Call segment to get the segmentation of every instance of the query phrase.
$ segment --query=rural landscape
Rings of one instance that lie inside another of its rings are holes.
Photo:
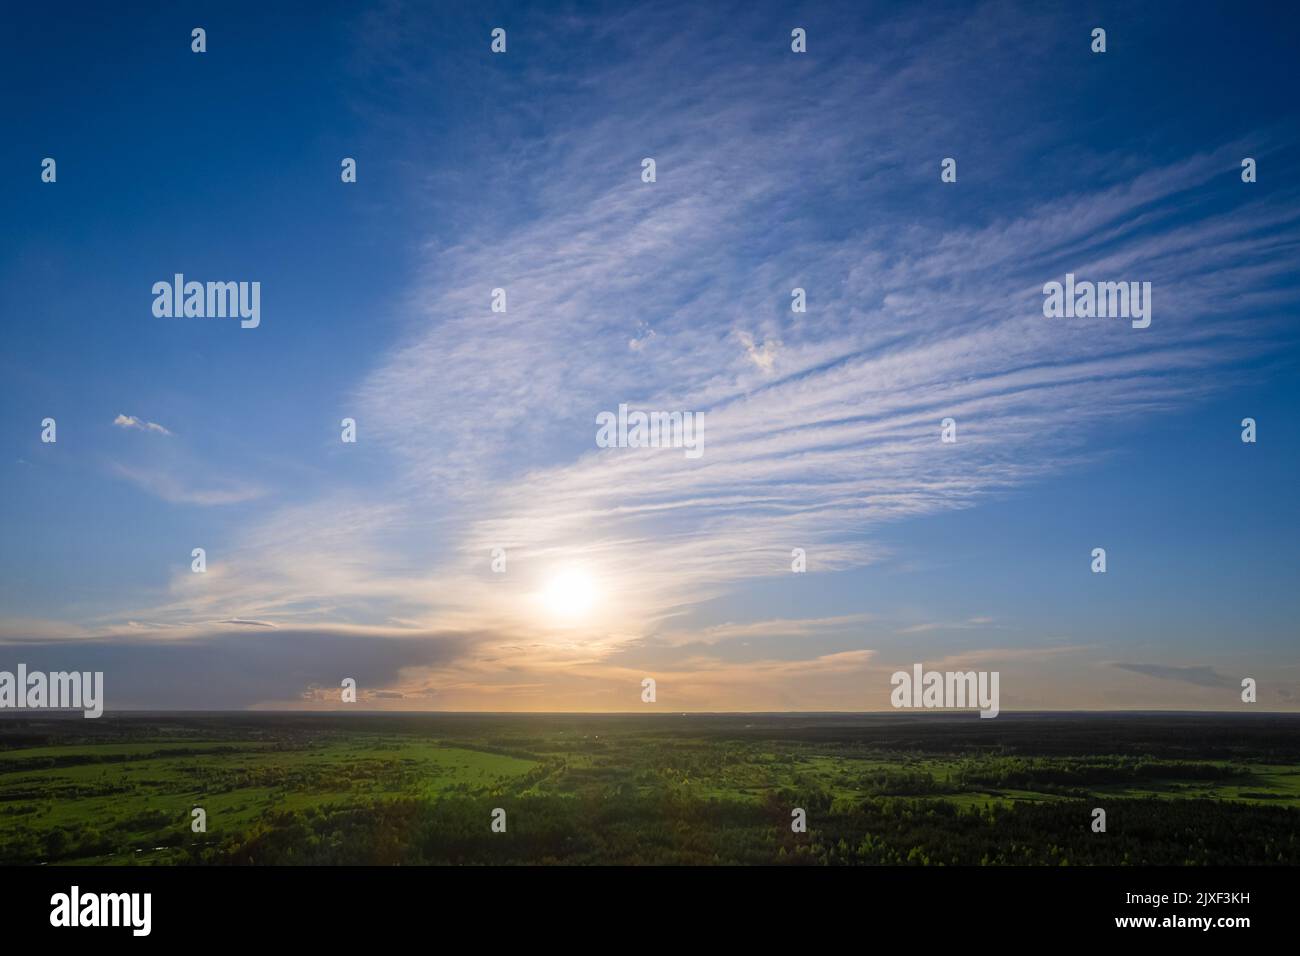
[[[64,715],[0,719],[0,863],[33,865],[534,864],[1018,865],[1280,865],[1300,861],[1300,718],[1290,715],[1082,714],[1006,714],[991,722],[973,715],[514,715],[140,714],[89,720]],[[1105,832],[1095,830],[1096,809],[1105,810]],[[802,809],[806,830],[792,824]]]

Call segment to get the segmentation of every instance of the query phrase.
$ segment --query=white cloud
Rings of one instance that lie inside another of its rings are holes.
[[[114,462],[109,465],[112,473],[131,482],[151,494],[171,503],[213,506],[236,504],[256,499],[264,494],[264,490],[254,485],[227,479],[206,479],[196,482],[190,482],[159,468],[133,467]]]
[[[135,429],[169,436],[173,433],[163,426],[157,423],[143,420],[134,416],[122,414],[118,414],[112,424],[118,427]]]
[[[736,335],[751,362],[764,373],[771,373],[774,369],[775,364],[780,345],[779,341],[772,339],[765,340],[761,347],[756,344],[752,335],[746,331],[738,331]]]
[[[1221,181],[1241,149],[1235,144],[1045,199],[1011,195],[990,220],[878,214],[823,224],[827,209],[848,203],[885,210],[901,188],[902,141],[921,152],[953,131],[961,110],[930,63],[976,61],[997,40],[974,19],[906,36],[909,63],[825,79],[813,98],[764,67],[728,69],[703,86],[663,83],[679,51],[658,49],[589,80],[591,110],[548,116],[548,137],[531,145],[527,165],[497,143],[484,154],[531,204],[527,218],[469,217],[452,244],[429,243],[407,334],[356,390],[371,440],[399,462],[390,483],[288,508],[238,536],[225,576],[178,576],[167,612],[283,619],[403,619],[512,635],[520,665],[595,660],[678,621],[685,612],[754,578],[789,574],[790,548],[803,547],[816,571],[852,568],[883,558],[874,533],[884,523],[970,506],[1096,456],[1092,437],[1116,422],[1136,423],[1201,399],[1274,341],[1276,305],[1257,293],[1291,268],[1277,237],[1296,234],[1293,206],[1241,202],[1230,217],[1189,217],[1183,197]],[[1065,274],[1152,280],[1156,313],[1150,330],[1134,331],[1125,323],[1048,321],[1041,315],[1041,285]],[[698,462],[670,452],[594,448],[594,414],[624,401],[706,413],[707,451]],[[611,615],[561,633],[540,620],[528,596],[547,569],[577,560],[594,566]],[[634,175],[641,143],[655,143],[660,182],[646,187]],[[491,548],[506,547],[511,571],[495,578],[485,570]],[[510,313],[490,313],[486,289],[508,284]],[[807,314],[789,312],[791,278],[810,293]],[[1008,141],[1001,163],[1013,173],[1026,143]],[[957,419],[958,444],[939,443],[939,421]],[[780,236],[756,235],[755,223],[780,223]]]

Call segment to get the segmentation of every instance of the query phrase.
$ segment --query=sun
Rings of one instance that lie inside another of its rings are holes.
[[[540,598],[543,605],[551,615],[559,619],[570,621],[584,617],[590,610],[595,602],[597,594],[595,584],[590,575],[579,569],[570,568],[559,572],[549,579],[540,592]]]

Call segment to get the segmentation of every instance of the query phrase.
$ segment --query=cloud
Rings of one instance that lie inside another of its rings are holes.
[[[18,617],[0,617],[0,645],[11,644],[41,643],[48,641],[80,640],[97,636],[93,630],[73,621]]]
[[[633,351],[637,352],[641,352],[651,344],[656,334],[653,328],[646,328],[642,331],[639,331],[636,336],[628,340],[628,348]]]
[[[961,621],[945,622],[924,622],[903,627],[897,633],[902,634],[915,634],[939,631],[949,631],[979,629],[991,629],[999,627],[992,618],[985,616],[975,616]]]
[[[899,175],[904,140],[923,152],[961,130],[962,104],[933,104],[981,97],[977,84],[951,84],[940,63],[977,70],[1008,36],[1032,37],[1034,22],[982,15],[884,26],[879,33],[909,37],[909,60],[847,75],[833,64],[799,63],[801,93],[707,29],[698,33],[736,68],[702,88],[689,79],[702,52],[638,36],[638,56],[589,78],[567,109],[548,113],[547,134],[529,147],[537,163],[504,165],[531,203],[528,217],[483,216],[449,243],[430,242],[427,265],[414,291],[411,330],[358,390],[371,433],[398,461],[391,500],[417,500],[411,514],[428,514],[431,499],[454,499],[455,515],[439,522],[456,553],[442,563],[432,615],[488,615],[503,631],[538,634],[525,587],[486,585],[478,568],[494,546],[508,549],[513,582],[574,560],[593,564],[618,616],[601,620],[589,647],[605,654],[754,579],[789,573],[790,548],[803,547],[818,572],[860,567],[885,557],[874,532],[883,524],[972,506],[1092,459],[1100,430],[1199,402],[1239,364],[1277,344],[1266,304],[1258,321],[1221,322],[1243,295],[1286,277],[1290,265],[1268,251],[1296,228],[1294,212],[1273,204],[1238,203],[1230,216],[1188,217],[1185,195],[1223,182],[1241,148],[1233,143],[1173,162],[1114,162],[1129,177],[1081,178],[1071,191],[1025,189],[1003,195],[992,216],[925,215],[937,187]],[[1157,289],[1154,325],[1140,334],[1114,323],[1053,323],[1042,317],[1042,284],[1067,272],[1149,278]],[[593,447],[593,415],[623,401],[706,413],[707,445],[703,459]],[[1033,168],[1039,147],[1010,130],[987,175]],[[645,187],[628,169],[621,143],[654,143],[660,181]],[[508,280],[510,315],[488,314],[483,291]],[[960,424],[956,447],[938,442],[939,420],[951,416]],[[809,290],[809,313],[790,313],[790,288]],[[1019,124],[995,110],[989,136]],[[780,223],[780,237],[755,236],[754,223]],[[452,380],[430,374],[449,361],[463,372]],[[1031,55],[1024,68],[1053,69],[1045,53]],[[616,25],[610,44],[628,41]]]
[[[761,347],[757,346],[752,335],[746,331],[738,331],[736,335],[751,362],[764,373],[769,373],[773,371],[780,346],[780,342],[772,339],[765,340]]]
[[[170,436],[173,433],[163,426],[157,423],[143,420],[131,415],[118,414],[112,424],[119,427],[136,429]]]
[[[1113,667],[1161,680],[1176,681],[1203,687],[1217,688],[1234,686],[1234,681],[1230,678],[1220,674],[1211,667],[1201,666],[1183,666],[1112,662]]]
[[[0,647],[0,669],[25,662],[30,670],[104,671],[106,709],[219,709],[264,706],[292,706],[301,702],[303,693],[313,687],[332,689],[320,700],[335,710],[343,706],[337,692],[343,678],[352,676],[366,693],[384,689],[398,682],[405,669],[449,665],[472,651],[478,637],[468,634],[362,631],[334,628],[208,632],[177,640],[149,640],[113,635],[74,641]]]
[[[110,470],[117,476],[125,479],[153,495],[171,503],[213,506],[236,504],[256,499],[264,495],[265,490],[257,486],[231,479],[202,479],[200,483],[193,484],[158,467],[149,468],[129,466],[114,462],[110,464]]]
[[[820,618],[765,619],[743,622],[727,622],[714,625],[668,630],[657,638],[667,644],[719,644],[733,641],[766,638],[805,638],[840,633],[852,633],[873,620],[873,616],[866,613]]]
[[[610,52],[634,46],[638,55],[583,63],[580,79],[560,65],[510,78],[483,76],[489,99],[511,81],[549,97],[544,134],[511,112],[481,143],[468,138],[461,168],[528,198],[527,209],[480,204],[486,189],[451,190],[446,217],[464,227],[426,239],[403,333],[348,398],[368,423],[366,440],[393,457],[387,480],[284,507],[238,528],[219,568],[204,576],[178,574],[163,604],[130,612],[145,620],[254,619],[286,626],[404,618],[430,631],[481,629],[501,687],[542,694],[539,676],[594,665],[651,636],[689,645],[686,614],[755,580],[790,575],[790,549],[805,547],[812,572],[854,569],[889,558],[878,539],[884,525],[975,506],[1098,457],[1105,431],[1199,403],[1281,342],[1280,319],[1296,299],[1285,249],[1298,233],[1295,207],[1284,194],[1223,198],[1242,147],[1230,141],[1173,161],[1118,153],[1088,157],[1102,174],[1042,189],[1039,160],[1062,132],[1023,104],[998,102],[995,84],[970,81],[1005,67],[1005,50],[1016,49],[1025,83],[1058,69],[1041,16],[984,9],[966,16],[921,16],[825,37],[826,53],[791,64],[800,82],[747,54],[747,31],[694,29],[692,45],[673,42],[691,23],[658,33],[631,19],[602,25],[572,17],[555,26],[557,43],[599,29]],[[1153,326],[1043,319],[1041,285],[1066,274],[1151,280],[1155,289]],[[620,403],[705,412],[705,457],[594,446],[594,415]],[[917,162],[973,135],[996,141],[981,175],[1008,183],[977,213],[937,207],[938,169],[917,173]],[[540,616],[533,596],[555,567],[588,565],[603,600],[594,620],[566,628]],[[405,89],[436,85],[419,58],[421,26],[373,20],[373,62]],[[165,500],[218,505],[257,496],[242,485],[193,487],[160,472],[118,472]],[[728,621],[696,639],[717,644],[746,633],[831,634],[837,628],[816,617],[803,623]],[[871,64],[847,73],[836,54],[852,48],[882,51]],[[635,172],[647,151],[658,158],[659,182],[642,185]],[[487,289],[508,286],[510,313],[489,312]],[[750,677],[790,675],[794,664],[748,664]],[[1191,194],[1216,198],[1231,214],[1188,209]],[[486,569],[494,547],[510,555],[505,576]],[[808,289],[808,313],[789,311],[792,287]],[[958,443],[939,442],[939,421],[957,419]],[[959,625],[919,624],[907,630],[989,626],[976,618]],[[803,667],[842,672],[852,658]],[[427,126],[398,120],[415,137]]]

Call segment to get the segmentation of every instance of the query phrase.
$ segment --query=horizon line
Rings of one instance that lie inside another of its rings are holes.
[[[875,711],[656,711],[647,713],[638,711],[501,711],[479,710],[354,710],[286,709],[186,709],[123,708],[104,712],[102,716],[184,715],[361,716],[489,716],[512,717],[843,717],[921,716],[957,718],[980,714],[977,708],[951,709],[921,708]],[[1138,710],[1014,710],[1002,709],[998,715],[1035,716],[1060,716],[1151,715],[1181,716],[1298,717],[1300,711],[1258,711],[1146,709]],[[0,720],[21,716],[75,718],[85,719],[81,709],[25,708],[0,708]]]

